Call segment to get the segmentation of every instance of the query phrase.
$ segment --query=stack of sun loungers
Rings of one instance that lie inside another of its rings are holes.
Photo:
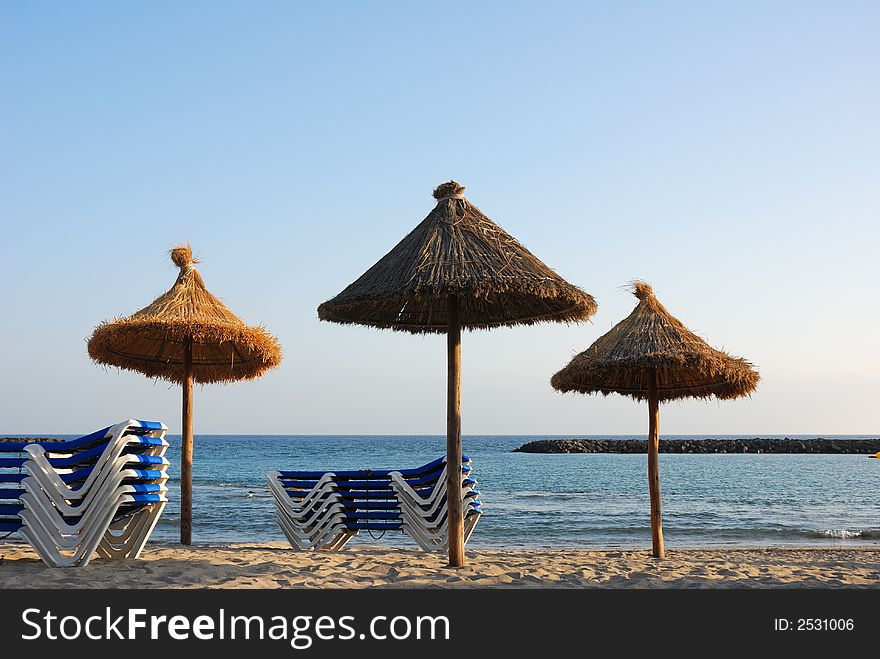
[[[441,458],[418,468],[397,470],[319,471],[278,471],[269,473],[269,487],[276,505],[276,518],[281,528],[294,548],[339,550],[359,531],[368,531],[371,535],[388,531],[401,531],[409,536],[424,550],[444,550],[448,544],[446,459]],[[458,493],[464,504],[464,537],[467,542],[482,512],[480,499],[470,460],[463,456],[461,468],[461,487]]]
[[[18,531],[47,564],[58,567],[86,565],[95,553],[107,558],[136,558],[144,547],[166,504],[167,459],[163,456],[168,445],[164,438],[167,428],[161,423],[131,419],[75,440],[50,442],[0,442],[0,539]]]

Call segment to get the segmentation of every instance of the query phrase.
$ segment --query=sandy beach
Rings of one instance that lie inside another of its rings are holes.
[[[880,549],[671,549],[665,562],[652,559],[648,550],[485,550],[467,551],[468,565],[457,569],[446,569],[446,558],[440,554],[385,547],[354,547],[341,552],[294,552],[282,543],[179,546],[150,543],[139,560],[116,562],[97,559],[84,569],[52,569],[44,565],[26,544],[0,544],[0,588],[101,588],[127,586],[150,588],[554,588],[767,588],[777,587],[862,588],[880,586]]]

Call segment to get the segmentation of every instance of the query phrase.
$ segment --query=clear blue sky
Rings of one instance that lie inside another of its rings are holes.
[[[162,419],[179,432],[179,388],[91,364],[84,343],[99,320],[135,311],[171,285],[176,273],[165,252],[176,242],[190,240],[209,288],[249,323],[263,322],[280,338],[286,355],[281,368],[254,383],[197,390],[196,433],[444,433],[445,347],[443,336],[420,337],[317,322],[316,307],[365,271],[430,211],[432,187],[452,176],[467,186],[467,197],[562,275],[597,297],[600,309],[591,324],[496,330],[464,335],[464,434],[637,433],[645,430],[646,410],[628,399],[558,395],[548,385],[549,376],[628,313],[636,301],[619,287],[636,276],[651,281],[665,306],[711,343],[758,364],[764,380],[753,398],[730,403],[683,402],[664,406],[661,431],[672,433],[875,433],[879,431],[880,361],[877,257],[880,235],[880,2],[334,2],[1,2],[0,7],[0,195],[2,282],[0,433],[80,432],[129,416]]]

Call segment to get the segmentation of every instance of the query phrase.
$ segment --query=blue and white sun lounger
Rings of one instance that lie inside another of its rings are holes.
[[[58,567],[86,565],[96,551],[102,557],[119,559],[139,556],[167,502],[167,460],[163,457],[168,444],[164,438],[167,428],[161,423],[131,419],[74,440],[59,442],[0,442],[0,534],[18,533],[28,542],[46,563]]]
[[[269,487],[276,505],[276,519],[294,549],[319,549],[338,550],[361,531],[375,532],[399,531],[410,536],[425,550],[442,550],[447,546],[446,467],[445,457],[417,468],[400,470],[301,471],[276,471],[269,474]],[[462,463],[462,498],[465,504],[465,542],[469,538],[482,511],[470,460],[465,457]]]

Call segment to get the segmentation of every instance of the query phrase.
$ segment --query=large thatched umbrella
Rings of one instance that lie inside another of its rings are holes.
[[[451,567],[464,565],[462,501],[451,494],[460,490],[460,475],[454,467],[461,463],[461,426],[460,397],[461,328],[480,329],[554,321],[569,322],[586,320],[595,312],[596,304],[592,297],[564,280],[463,197],[464,188],[453,180],[434,189],[436,205],[423,221],[387,254],[337,296],[318,307],[320,320],[420,333],[447,333],[448,358],[447,429],[449,556]]]
[[[253,379],[281,363],[281,349],[276,339],[261,326],[249,327],[208,291],[201,276],[193,267],[196,262],[188,244],[171,250],[171,259],[181,270],[172,288],[143,309],[126,318],[102,322],[95,330],[88,343],[89,355],[97,362],[140,372],[148,376],[182,384],[183,391],[181,477],[181,543],[189,545],[192,538],[192,453],[193,449],[192,398],[193,383],[221,383]]]
[[[600,393],[604,395],[614,392],[630,396],[638,400],[647,400],[649,411],[648,466],[653,556],[660,558],[665,557],[662,529],[658,458],[659,438],[659,402],[690,397],[703,398],[734,399],[748,394],[756,388],[760,377],[749,362],[712,348],[668,312],[655,296],[649,284],[638,281],[633,284],[634,295],[640,300],[634,311],[552,377],[551,385],[561,392]]]

